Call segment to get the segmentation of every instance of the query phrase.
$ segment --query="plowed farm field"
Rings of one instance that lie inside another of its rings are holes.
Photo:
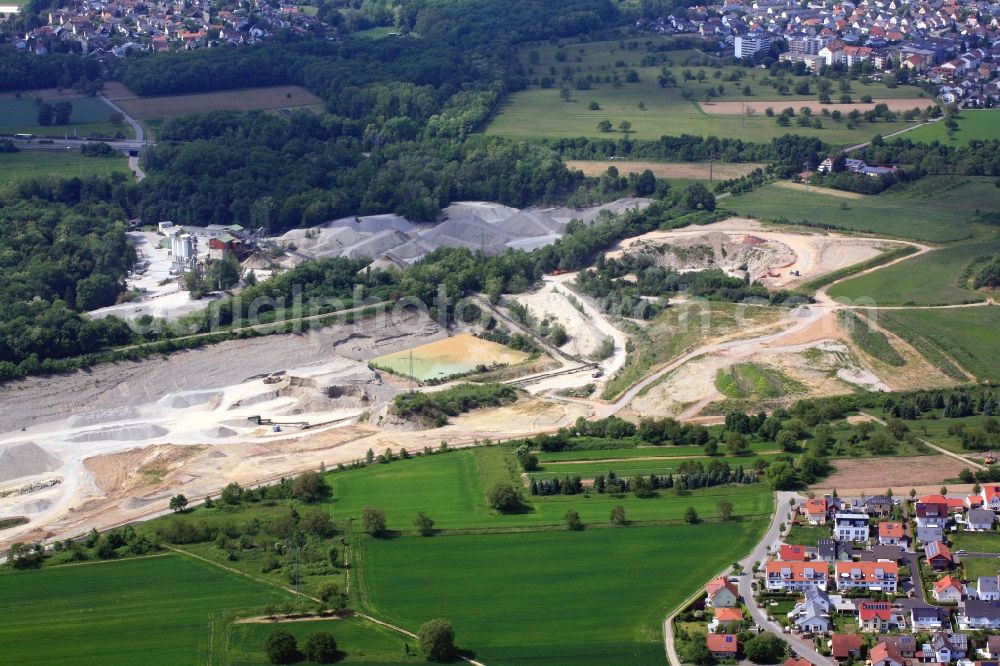
[[[290,109],[323,104],[322,100],[299,86],[280,86],[211,92],[198,94],[148,97],[138,97],[119,84],[105,91],[107,96],[132,117],[139,120],[174,117],[190,113],[225,110],[240,111],[282,109]]]

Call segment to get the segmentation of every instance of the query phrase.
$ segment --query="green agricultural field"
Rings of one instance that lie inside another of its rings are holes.
[[[992,178],[943,176],[923,179],[906,188],[877,195],[846,198],[812,188],[808,194],[801,190],[782,187],[774,184],[725,200],[726,207],[742,215],[769,220],[784,219],[791,223],[807,222],[843,229],[941,243],[968,238],[972,232],[971,222],[978,211],[1000,210],[1000,188],[996,188]],[[880,280],[885,271],[877,271]]]
[[[448,617],[454,624],[458,643],[487,664],[665,664],[661,625],[664,616],[724,567],[751,549],[767,520],[707,524],[692,526],[637,527],[498,534],[400,538],[382,540],[365,538],[362,543],[363,590],[368,605],[381,616],[406,626],[415,626],[434,617]]]
[[[1000,327],[1000,308],[985,306],[979,307],[940,309],[886,310],[880,312],[880,324],[908,340],[914,336],[922,340],[940,353],[946,354],[980,381],[1000,381],[1000,358],[997,354],[997,331]]]
[[[423,511],[433,519],[437,529],[515,528],[562,525],[567,508],[577,510],[584,521],[606,523],[613,507],[620,504],[625,507],[630,519],[645,521],[681,521],[687,506],[694,506],[704,517],[716,516],[719,501],[732,501],[735,515],[766,516],[771,512],[770,490],[763,484],[718,487],[698,490],[682,497],[671,491],[660,491],[658,498],[640,499],[628,494],[619,498],[602,494],[532,497],[523,489],[532,511],[513,515],[496,515],[486,505],[486,493],[498,481],[521,485],[510,450],[494,447],[453,452],[333,474],[327,477],[333,488],[332,510],[336,520],[357,519],[366,505],[384,510],[389,530],[414,530],[413,521],[418,511]],[[557,465],[541,478],[579,474],[574,465]],[[749,469],[754,458],[726,458],[732,468],[742,464]],[[583,463],[582,467],[593,466],[597,473],[605,473],[613,467],[606,463]],[[658,463],[643,472],[648,474],[668,467]]]
[[[0,185],[35,178],[51,176],[65,177],[108,176],[114,173],[130,174],[126,157],[114,158],[92,157],[81,155],[78,150],[56,151],[33,151],[23,150],[17,153],[0,153]]]
[[[235,624],[229,625],[225,643],[226,649],[223,662],[229,666],[263,666],[270,663],[262,652],[262,645],[271,632],[278,630],[288,631],[296,637],[300,651],[310,634],[317,632],[327,632],[336,639],[338,651],[344,656],[337,663],[379,664],[428,663],[424,659],[416,656],[417,647],[415,642],[385,628],[356,618],[347,618],[335,620],[254,624]],[[406,656],[406,643],[410,646],[410,656]]]
[[[839,283],[828,290],[830,297],[863,303],[869,299],[877,305],[938,305],[968,303],[985,300],[986,294],[972,290],[967,269],[976,258],[991,255],[1000,251],[1000,237],[993,228],[975,227],[973,238],[904,261],[889,267]]]
[[[943,121],[928,124],[908,132],[901,137],[915,142],[930,143],[936,140],[945,145],[955,147],[966,146],[971,140],[979,140],[1000,139],[1000,110],[973,110],[963,109],[956,118],[958,125],[958,130],[949,138],[947,129]]]
[[[764,83],[772,78],[765,71],[729,66],[690,66],[682,64],[689,56],[712,61],[711,57],[690,50],[667,53],[677,86],[664,88],[659,85],[660,64],[644,66],[643,58],[649,55],[642,42],[603,41],[579,44],[547,45],[521,51],[519,57],[532,85],[510,96],[485,132],[512,138],[608,137],[620,136],[619,125],[624,119],[631,123],[634,137],[651,140],[665,134],[687,134],[728,137],[752,137],[763,142],[790,132],[819,138],[834,144],[853,144],[912,125],[905,122],[863,124],[852,130],[828,118],[822,118],[823,128],[782,127],[764,112],[769,106],[778,111],[789,106],[797,110],[804,101],[816,102],[815,77],[788,77],[792,89],[785,96]],[[890,89],[883,84],[854,82],[850,93],[856,101],[866,94],[876,99],[916,99],[927,96],[922,90],[904,85]],[[707,99],[722,102],[745,101],[749,114],[716,115],[703,112],[697,103]],[[568,74],[573,97],[565,102],[560,94],[560,87]],[[608,119],[617,130],[611,134],[599,132],[597,122]],[[794,94],[795,85],[806,82],[814,86],[809,95]],[[588,77],[595,79],[588,89],[579,90],[576,81]],[[556,81],[552,88],[541,88],[539,78],[550,77]],[[639,81],[627,82],[629,69],[637,72]],[[928,98],[914,105],[924,107],[934,103]],[[734,72],[744,76],[740,81],[729,81]],[[695,78],[686,81],[684,71],[688,69]],[[598,103],[599,110],[589,110],[590,101]],[[565,60],[557,60],[557,51],[566,53]],[[750,86],[750,96],[743,93],[744,86]],[[605,82],[606,77],[617,78],[617,82]],[[710,87],[715,96],[707,97]]]
[[[720,369],[717,373],[715,384],[716,388],[725,396],[732,399],[745,399],[754,396],[764,398],[772,398],[784,396],[790,393],[800,393],[805,389],[802,385],[775,368],[747,362],[737,364],[726,370]]]
[[[287,600],[291,595],[198,561],[173,554],[148,558],[48,568],[38,571],[0,573],[0,605],[4,610],[4,620],[0,625],[0,664],[93,664],[102,666],[135,664],[139,655],[154,655],[157,663],[184,664],[212,662],[222,649],[226,619],[242,612],[255,614],[267,603]]]
[[[0,99],[0,133],[12,134],[19,133],[29,133],[41,136],[61,137],[66,136],[114,136],[119,131],[127,138],[132,138],[134,135],[129,125],[124,123],[118,126],[112,124],[108,119],[115,110],[98,97],[77,97],[65,99],[73,105],[73,112],[67,125],[40,126],[37,122],[37,105],[32,97],[25,95],[20,98],[12,99]]]

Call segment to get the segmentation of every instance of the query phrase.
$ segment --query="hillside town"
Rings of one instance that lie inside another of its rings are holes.
[[[956,663],[962,666],[996,664],[1000,649],[1000,576],[977,574],[976,561],[988,565],[1000,555],[994,552],[972,552],[953,546],[959,535],[970,533],[982,538],[994,534],[1000,503],[1000,486],[986,485],[967,495],[941,493],[900,499],[888,495],[842,498],[832,495],[810,499],[794,507],[784,538],[769,549],[767,560],[746,575],[720,576],[707,584],[701,602],[707,627],[705,646],[715,660],[729,661],[743,656],[739,632],[772,630],[784,634],[799,654],[786,661],[784,666],[803,666],[812,662],[800,656],[810,652],[839,664],[859,662],[879,666]]]
[[[684,17],[672,15],[640,20],[637,26],[645,32],[664,35],[692,35],[738,58],[754,61],[769,56],[799,65],[807,71],[819,74],[826,67],[841,67],[877,80],[891,73],[895,80],[935,86],[942,101],[970,108],[990,108],[1000,99],[1000,5],[985,2],[872,0],[835,3],[794,3],[783,0],[750,0],[689,8]]]
[[[45,11],[39,16],[45,23],[32,29],[10,35],[9,39],[17,49],[42,54],[51,51],[79,50],[85,54],[125,57],[128,53],[145,51],[162,52],[230,45],[252,45],[271,38],[278,33],[287,33],[293,36],[326,36],[331,30],[327,24],[317,19],[313,8],[287,2],[269,3],[258,0],[247,3],[220,4],[199,0],[184,2],[140,2],[136,0],[102,0],[94,2],[69,4],[59,9]]]

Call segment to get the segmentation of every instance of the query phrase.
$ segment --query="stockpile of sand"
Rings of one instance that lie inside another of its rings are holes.
[[[66,437],[64,441],[71,442],[122,441],[138,441],[162,437],[168,434],[168,430],[158,425],[137,423],[133,424],[87,431]]]
[[[134,407],[126,406],[113,408],[92,411],[75,416],[70,419],[69,424],[72,427],[86,427],[110,422],[121,421],[132,419],[138,416],[138,412]]]
[[[219,400],[221,399],[222,393],[218,391],[182,391],[168,394],[157,401],[159,406],[178,409],[187,408]]]
[[[230,437],[237,435],[237,432],[229,428],[222,426],[217,426],[199,431],[198,434],[201,436],[214,439],[218,439]]]
[[[59,468],[62,464],[61,460],[50,454],[33,442],[25,442],[6,445],[0,449],[0,482],[6,481],[53,471]]]

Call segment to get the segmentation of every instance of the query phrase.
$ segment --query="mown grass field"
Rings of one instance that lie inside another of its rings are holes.
[[[114,173],[129,175],[128,161],[124,156],[114,158],[92,157],[81,155],[78,150],[53,151],[34,151],[22,150],[17,153],[0,153],[0,185],[40,177],[54,176],[63,177],[109,176]]]
[[[794,525],[790,529],[788,534],[784,540],[786,543],[794,545],[801,545],[809,547],[816,547],[819,540],[822,539],[831,538],[831,529],[827,526]]]
[[[892,266],[836,284],[827,291],[831,297],[856,302],[871,302],[877,305],[915,305],[920,306],[968,303],[985,300],[987,294],[972,290],[967,269],[976,258],[1000,252],[1000,236],[993,227],[974,227],[974,238],[944,247],[904,261]]]
[[[953,549],[964,549],[969,552],[982,553],[1000,553],[1000,535],[996,532],[987,533],[979,532],[968,532],[961,530],[952,534],[950,538],[953,544]]]
[[[68,97],[64,99],[74,106],[69,124],[44,126],[37,123],[38,108],[33,98],[27,95],[17,98],[8,98],[0,99],[0,133],[12,134],[21,133],[29,133],[41,136],[61,137],[66,136],[114,136],[119,131],[127,138],[131,138],[135,135],[127,124],[114,125],[108,120],[115,110],[98,97]]]
[[[835,228],[940,243],[955,241],[970,237],[972,230],[971,222],[978,211],[1000,210],[1000,188],[996,188],[992,178],[941,176],[925,178],[907,188],[878,195],[850,199],[826,194],[817,188],[812,188],[809,193],[771,185],[726,200],[725,207],[742,215],[769,220],[784,219],[791,223],[805,222],[830,226]],[[880,277],[885,271],[877,271]]]
[[[164,664],[209,663],[222,649],[226,618],[243,611],[255,615],[267,603],[288,599],[290,595],[195,560],[172,554],[158,557],[48,568],[40,571],[0,573],[0,605],[5,619],[0,624],[0,664],[61,664],[130,665],[148,659]]]
[[[451,618],[459,644],[473,651],[477,659],[489,664],[665,664],[660,624],[665,614],[733,560],[751,549],[767,519],[754,521],[677,526],[545,531],[519,534],[466,535],[363,540],[362,555],[365,593],[369,606],[385,617],[412,627],[437,616]]]
[[[971,140],[987,140],[1000,138],[1000,110],[975,110],[963,109],[956,118],[958,125],[958,130],[949,138],[947,129],[943,121],[929,124],[907,133],[901,137],[915,142],[930,143],[936,140],[947,146],[958,147],[968,145]]]
[[[511,94],[485,133],[516,138],[609,137],[621,136],[621,132],[603,133],[596,128],[598,122],[607,118],[616,129],[623,119],[632,122],[633,137],[650,140],[663,135],[688,134],[727,137],[753,136],[757,141],[765,141],[789,133],[818,137],[833,144],[851,144],[865,141],[875,134],[885,134],[910,126],[904,122],[862,124],[852,130],[828,118],[823,118],[823,128],[783,127],[764,113],[769,106],[778,111],[789,106],[798,109],[802,100],[816,101],[818,93],[813,87],[809,95],[794,95],[794,85],[807,80],[815,86],[815,78],[791,76],[792,94],[781,95],[773,88],[762,84],[766,71],[734,67],[688,66],[680,64],[686,56],[699,55],[691,51],[679,51],[668,54],[673,64],[668,67],[677,79],[677,87],[661,88],[657,80],[661,66],[643,66],[642,59],[647,53],[642,41],[624,42],[615,40],[565,45],[566,60],[556,59],[557,46],[547,45],[521,51],[519,56],[529,78],[551,76],[557,80],[553,88],[534,86]],[[863,84],[854,82],[850,93],[856,102],[865,94],[877,99],[917,99],[924,95],[919,89],[903,86],[891,89],[880,83]],[[706,114],[696,103],[705,99],[709,87],[716,93],[712,101],[744,101],[754,111],[752,116]],[[573,99],[567,102],[560,97],[560,81],[567,70],[573,79],[590,76],[600,79],[588,90],[577,90],[572,83]],[[683,73],[686,68],[695,76],[704,71],[704,80],[684,80]],[[626,74],[631,68],[639,74],[639,82],[626,83]],[[736,69],[746,73],[741,81],[728,81]],[[604,76],[617,76],[620,83],[604,82]],[[929,98],[913,105],[920,107],[934,104]],[[588,110],[590,101],[598,102],[599,110]],[[531,51],[537,52],[538,63],[531,63]],[[750,95],[743,94],[744,85],[750,87]]]
[[[492,513],[486,503],[486,494],[498,480],[521,486],[520,477],[514,471],[513,457],[508,449],[486,448],[460,451],[329,475],[334,497],[330,505],[336,520],[354,519],[357,525],[363,507],[372,506],[384,510],[389,530],[413,531],[417,511],[423,511],[433,519],[437,529],[502,529],[562,526],[567,509],[577,510],[584,522],[607,524],[613,506],[624,505],[629,519],[640,521],[681,521],[687,506],[694,506],[701,516],[716,517],[719,501],[732,501],[735,515],[769,515],[771,508],[770,491],[762,484],[708,488],[678,496],[674,491],[660,491],[659,497],[639,499],[630,494],[619,497],[597,494],[532,497],[523,492],[532,509],[522,514],[504,515]],[[605,474],[616,466],[601,462],[576,465],[555,465],[535,477],[548,478],[579,474],[584,468]],[[622,469],[642,468],[644,474],[665,473],[675,466],[643,461],[617,466]],[[753,463],[753,457],[726,459],[733,468],[741,464],[748,469]]]
[[[230,666],[262,666],[270,664],[262,650],[262,645],[270,633],[278,629],[290,632],[296,637],[300,650],[311,633],[323,631],[333,635],[342,658],[337,663],[361,663],[371,665],[409,663],[427,663],[423,658],[416,656],[417,648],[415,641],[409,640],[390,630],[359,619],[349,617],[344,619],[300,622],[289,622],[258,624],[233,624],[228,627],[224,663]],[[406,655],[405,646],[408,642],[411,655]]]
[[[1000,308],[988,306],[942,309],[885,310],[880,312],[880,324],[907,339],[911,336],[915,336],[947,355],[980,381],[1000,381],[1000,357],[997,353],[997,332],[1000,327]]]
[[[992,576],[1000,574],[1000,559],[994,558],[964,558],[962,562],[965,573],[965,578],[971,581],[975,581],[981,576]]]

